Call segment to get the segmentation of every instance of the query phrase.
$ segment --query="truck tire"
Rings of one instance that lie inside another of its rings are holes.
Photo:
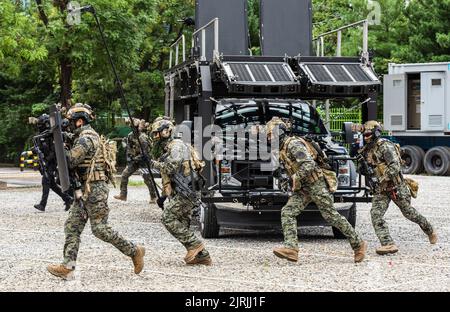
[[[349,211],[349,215],[347,219],[347,221],[351,224],[353,228],[355,228],[356,222],[356,203],[354,203],[350,209]],[[335,239],[346,239],[346,237],[341,231],[334,227],[332,227],[333,234]]]
[[[402,168],[402,172],[405,174],[418,174],[422,172],[423,170],[423,159],[425,154],[421,148],[417,146],[411,146],[407,145],[402,147],[402,159],[403,159],[405,163],[403,167]]]
[[[217,207],[213,204],[206,204],[201,206],[200,221],[200,226],[201,234],[203,238],[218,238],[219,234],[220,226],[218,225],[216,211],[217,213]]]
[[[431,175],[444,176],[450,173],[450,153],[447,147],[438,146],[440,147],[435,147],[429,150],[426,154],[424,160],[424,166],[427,173]]]

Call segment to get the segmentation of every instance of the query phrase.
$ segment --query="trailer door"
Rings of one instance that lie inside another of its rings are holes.
[[[421,74],[421,104],[422,118],[421,116],[422,129],[426,131],[444,131],[445,99],[445,72],[425,72]]]
[[[406,95],[407,91],[406,84],[406,74],[397,74],[395,75],[384,75],[384,82],[383,86],[384,90],[384,102],[383,106],[384,110],[383,114],[384,116],[384,126],[385,130],[392,131],[402,131],[406,130]]]

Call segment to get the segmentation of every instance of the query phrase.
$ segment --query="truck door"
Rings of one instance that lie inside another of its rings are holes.
[[[422,115],[421,120],[422,126],[422,130],[429,131],[444,131],[445,99],[445,72],[425,72],[421,74],[421,107]]]
[[[406,74],[397,74],[395,75],[384,75],[384,82],[383,86],[384,90],[384,102],[383,106],[384,110],[384,126],[385,130],[394,131],[402,131],[406,130],[406,95],[407,91],[406,84]]]

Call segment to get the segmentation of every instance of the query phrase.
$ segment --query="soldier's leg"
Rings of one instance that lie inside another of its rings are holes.
[[[336,228],[348,239],[351,246],[353,250],[358,249],[361,245],[362,241],[361,239],[347,219],[337,212],[337,211],[334,207],[334,200],[333,196],[329,191],[325,181],[324,180],[316,182],[312,187],[310,191],[312,200],[317,206],[321,214],[326,221],[332,226]]]
[[[85,225],[87,221],[85,213],[78,203],[75,203],[72,207],[69,213],[68,219],[66,220],[64,228],[65,236],[65,243],[63,252],[64,256],[63,264],[70,269],[74,269],[81,240],[81,234],[84,229]]]
[[[388,226],[386,222],[383,218],[389,206],[390,200],[389,196],[383,192],[382,194],[378,194],[374,195],[372,202],[371,215],[372,224],[375,232],[382,246],[394,245],[394,242],[389,232]]]
[[[431,235],[433,232],[433,228],[429,221],[422,215],[413,207],[411,205],[411,195],[409,189],[404,182],[398,189],[397,199],[394,200],[395,204],[399,207],[403,215],[409,220],[419,225],[426,235]]]
[[[50,188],[50,183],[48,179],[43,176],[42,179],[42,195],[41,200],[39,205],[42,206],[42,207],[44,210],[47,204]]]
[[[129,241],[124,238],[108,224],[109,206],[108,208],[107,202],[109,190],[106,183],[98,183],[94,184],[91,184],[91,191],[85,203],[85,206],[89,216],[93,235],[105,242],[110,243],[126,255],[132,257],[136,254],[136,245],[130,241]]]
[[[50,187],[53,192],[55,192],[66,204],[71,199],[69,195],[63,192],[59,185],[58,185],[54,179],[51,179],[50,182]]]
[[[182,216],[181,221],[186,228],[190,229],[190,226],[192,222],[193,213],[195,208],[197,207],[193,206],[192,207],[191,209],[187,209],[185,213],[182,214]],[[205,258],[210,257],[210,255],[208,251],[207,251],[205,247],[196,257],[196,258],[201,259]],[[199,243],[192,245],[193,246],[197,245]]]
[[[297,223],[297,218],[301,213],[310,201],[310,196],[295,192],[293,196],[290,197],[286,205],[282,208],[281,213],[281,221],[283,230],[284,238],[284,243],[285,247],[292,249],[298,249]]]
[[[166,200],[164,204],[164,208],[162,216],[162,222],[168,231],[184,245],[188,250],[193,247],[202,244],[200,240],[190,228],[189,225],[189,220],[186,216],[188,212],[192,210],[192,203],[182,199],[180,196],[177,195],[170,199],[171,200]]]
[[[129,178],[135,171],[139,169],[139,167],[137,163],[133,162],[128,162],[127,165],[123,171],[121,176],[120,191],[120,195],[126,197],[127,195],[127,190]]]
[[[145,184],[146,184],[150,194],[150,196],[152,199],[156,199],[156,193],[155,188],[151,180],[151,178],[150,174],[144,174],[143,177]]]

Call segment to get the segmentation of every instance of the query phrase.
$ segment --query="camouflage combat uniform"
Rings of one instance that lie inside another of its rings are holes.
[[[139,142],[135,139],[135,135],[132,131],[127,138],[127,165],[122,174],[120,188],[120,195],[126,198],[127,194],[127,189],[129,177],[141,168],[147,168],[143,161],[140,147]],[[143,176],[144,181],[147,186],[149,190],[150,196],[153,199],[157,197],[156,192],[149,173],[144,173]],[[146,133],[141,133],[139,138],[144,149],[149,150],[151,143]]]
[[[362,241],[348,221],[335,210],[334,206],[334,199],[329,190],[329,186],[325,178],[322,170],[313,158],[310,152],[302,139],[295,137],[290,138],[284,138],[280,143],[280,159],[283,163],[295,185],[294,193],[289,199],[286,205],[282,208],[281,215],[282,226],[284,235],[284,244],[286,248],[294,249],[298,249],[297,222],[297,218],[310,202],[314,202],[317,206],[324,219],[332,226],[340,230],[346,236],[354,250],[358,249],[361,245]]]
[[[162,218],[162,222],[168,231],[178,240],[184,245],[187,250],[199,245],[202,243],[201,241],[190,228],[191,220],[194,206],[192,202],[186,199],[175,191],[170,180],[172,175],[183,170],[185,161],[189,156],[189,147],[182,140],[177,139],[173,140],[168,140],[165,149],[165,153],[161,156],[160,161],[153,162],[153,166],[161,172],[163,187],[163,195],[168,197],[164,204],[164,208]],[[200,259],[209,257],[208,251],[204,248],[196,257]]]
[[[75,171],[82,183],[84,209],[77,200],[70,210],[68,219],[65,223],[64,265],[70,269],[74,269],[81,239],[79,239],[88,219],[90,220],[93,235],[100,239],[113,245],[125,255],[132,257],[136,254],[136,245],[125,239],[108,225],[109,208],[107,202],[109,190],[105,177],[102,164],[95,162],[94,173],[93,177],[89,184],[90,192],[86,192],[86,185],[87,169],[99,146],[99,136],[89,124],[80,128],[75,131],[75,141],[73,147],[68,153],[68,159],[70,168]]]
[[[416,209],[411,206],[411,193],[408,185],[404,180],[401,171],[401,158],[395,144],[386,139],[379,138],[379,139],[365,146],[360,152],[367,161],[374,169],[376,176],[380,182],[380,187],[375,192],[372,203],[371,216],[372,222],[375,232],[383,246],[393,245],[394,243],[389,231],[387,224],[383,218],[389,206],[391,200],[399,207],[403,215],[411,221],[419,225],[424,232],[430,236],[433,232],[433,226]]]

